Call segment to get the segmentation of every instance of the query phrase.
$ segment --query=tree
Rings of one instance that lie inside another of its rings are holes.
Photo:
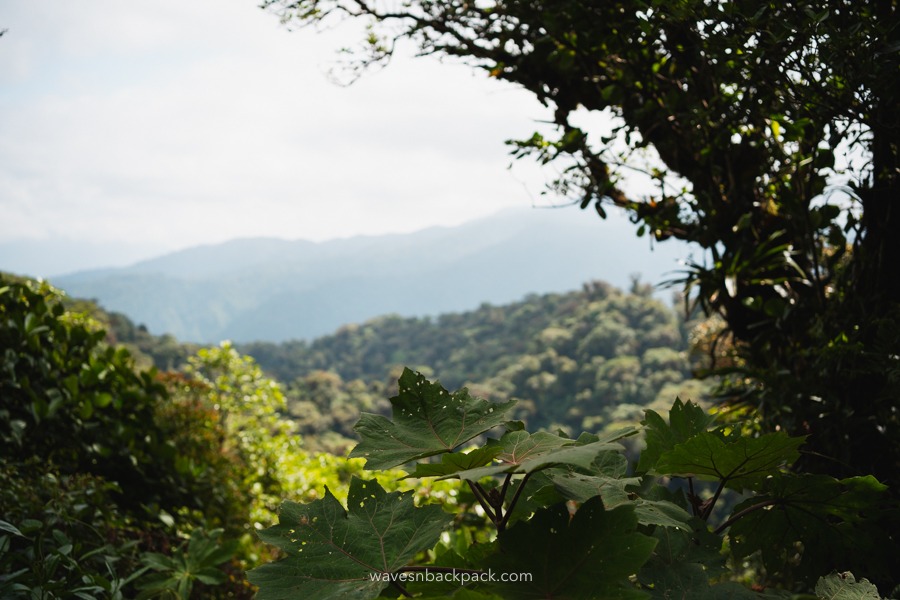
[[[412,41],[422,54],[458,58],[496,78],[522,86],[553,110],[556,133],[513,142],[513,155],[560,165],[561,176],[550,185],[554,192],[605,217],[610,206],[627,210],[640,235],[687,240],[703,250],[704,260],[691,264],[682,280],[706,313],[722,315],[735,356],[728,391],[733,400],[758,409],[766,425],[814,435],[801,466],[849,476],[868,471],[895,480],[900,459],[897,402],[900,383],[900,281],[894,272],[900,261],[900,163],[900,76],[900,34],[897,1],[805,0],[790,3],[630,0],[607,2],[516,0],[418,0],[394,4],[362,0],[265,0],[262,5],[292,23],[319,24],[344,17],[368,21],[371,33],[357,67],[386,62],[401,42]],[[625,176],[636,169],[655,183],[658,192],[640,197],[629,194]],[[579,126],[586,113],[607,113],[616,125],[602,135]]]

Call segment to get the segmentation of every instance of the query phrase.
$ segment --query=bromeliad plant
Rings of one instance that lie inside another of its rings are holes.
[[[667,421],[651,410],[643,423],[646,446],[632,474],[620,441],[639,432],[635,427],[601,436],[586,433],[573,440],[560,433],[527,432],[521,422],[506,420],[514,402],[496,403],[471,397],[465,388],[453,393],[407,369],[401,377],[391,419],[364,413],[356,427],[362,440],[350,456],[367,458],[366,468],[378,470],[410,465],[409,478],[453,478],[464,482],[494,535],[479,544],[477,536],[452,536],[464,520],[435,505],[415,506],[412,492],[386,492],[376,481],[352,480],[346,511],[331,493],[309,504],[283,503],[279,524],[260,533],[261,539],[280,548],[285,558],[249,572],[262,600],[289,598],[367,600],[383,596],[485,600],[500,598],[677,598],[730,599],[791,597],[791,590],[813,591],[817,577],[835,568],[863,570],[872,577],[886,576],[874,554],[887,517],[879,508],[885,487],[870,476],[845,479],[789,472],[805,440],[781,432],[752,436],[735,427],[719,426],[697,405],[676,400]],[[728,577],[728,555],[736,566],[757,555],[768,580],[788,589],[755,592]],[[816,589],[840,589],[828,598],[871,598],[871,583],[833,574],[819,580]],[[728,516],[716,520],[727,489],[744,495]],[[494,430],[501,436],[472,445]],[[527,574],[518,581],[503,580],[512,573]]]

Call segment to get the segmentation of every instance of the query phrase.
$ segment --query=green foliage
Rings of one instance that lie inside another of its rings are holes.
[[[200,528],[195,528],[191,533],[190,539],[173,552],[172,556],[149,552],[142,555],[141,560],[145,567],[157,573],[144,577],[137,586],[141,591],[136,598],[140,600],[158,597],[188,600],[196,582],[212,586],[221,585],[227,581],[227,575],[217,567],[233,558],[237,549],[237,541],[222,544],[218,541],[224,530],[218,529],[207,532]]]
[[[367,458],[366,467],[372,469],[390,468],[433,455],[451,451],[479,435],[503,422],[505,413],[513,406],[513,402],[498,405],[470,397],[465,389],[450,395],[441,385],[429,382],[421,375],[406,369],[399,379],[399,394],[391,399],[394,421],[377,415],[363,414],[356,428],[362,440],[349,456]]]
[[[285,405],[279,387],[251,361],[227,346],[205,350],[192,359],[187,374],[137,371],[127,351],[107,346],[108,336],[97,328],[105,313],[89,304],[68,301],[47,285],[3,278],[0,287],[0,389],[4,398],[0,413],[0,516],[0,597],[36,597],[131,598],[139,596],[214,597],[249,598],[253,591],[241,571],[272,556],[255,537],[253,528],[273,524],[278,499],[284,496],[306,501],[321,496],[326,485],[342,498],[352,477],[365,475],[362,461],[303,451],[288,422],[280,415]],[[416,489],[416,498],[455,504],[455,485],[447,482]],[[399,473],[378,473],[379,481],[395,488]],[[85,313],[67,312],[66,305],[83,309]]]
[[[0,459],[0,545],[0,598],[61,597],[102,598],[116,600],[129,597],[129,586],[143,573],[137,561],[138,551],[137,542],[125,528],[124,518],[115,507],[116,486],[91,475],[63,475],[37,460],[15,465]]]
[[[730,526],[732,552],[738,561],[758,551],[764,566],[772,572],[778,572],[784,580],[808,580],[822,573],[824,567],[831,566],[868,574],[883,581],[891,572],[891,558],[874,549],[892,547],[891,532],[900,527],[897,515],[883,499],[886,487],[870,476],[836,480],[828,476],[808,474],[779,474],[764,481],[757,496],[738,504],[734,509],[735,515],[744,515]]]
[[[857,582],[854,576],[850,572],[836,573],[820,578],[815,589],[816,596],[821,600],[880,600],[881,598],[876,587],[864,579]]]
[[[629,295],[600,282],[592,282],[581,291],[528,297],[523,301],[503,306],[484,305],[475,311],[429,318],[384,317],[356,326],[349,326],[312,342],[289,342],[278,345],[263,343],[240,345],[241,351],[253,356],[264,370],[284,382],[289,412],[311,444],[338,451],[352,446],[353,441],[336,439],[335,432],[350,438],[360,411],[384,415],[391,414],[385,399],[393,395],[403,364],[411,364],[424,373],[441,373],[441,381],[450,389],[466,386],[471,392],[498,402],[517,401],[511,417],[526,421],[530,427],[573,432],[618,427],[639,422],[643,407],[666,408],[675,394],[700,400],[711,386],[691,382],[686,340],[677,314],[640,289]]]
[[[443,476],[453,475],[464,481],[476,482],[485,477],[507,474],[532,474],[555,466],[568,465],[589,469],[599,453],[612,448],[622,448],[618,445],[600,441],[594,436],[584,436],[577,440],[573,440],[545,432],[530,433],[519,430],[508,431],[498,440],[489,440],[482,450],[490,452],[490,461],[498,461],[498,465],[476,467],[449,473]]]
[[[643,477],[629,476],[620,440],[636,432],[633,428],[601,437],[586,433],[574,439],[544,432],[528,433],[521,423],[501,420],[509,406],[472,398],[465,389],[453,394],[419,374],[406,369],[393,403],[395,421],[363,415],[362,444],[371,464],[390,466],[411,463],[411,477],[459,478],[470,490],[477,515],[483,515],[494,533],[483,542],[467,535],[460,512],[453,519],[435,506],[415,506],[410,494],[389,494],[373,481],[353,480],[346,511],[331,494],[310,504],[283,503],[278,525],[260,533],[262,539],[279,547],[287,557],[254,570],[250,579],[260,587],[260,598],[372,599],[386,593],[425,598],[449,597],[558,598],[743,598],[790,597],[777,590],[760,593],[727,578],[726,557],[740,564],[759,555],[770,576],[764,583],[780,583],[792,591],[810,590],[820,574],[850,564],[882,577],[884,565],[874,559],[881,546],[854,528],[883,509],[885,487],[871,477],[839,481],[827,476],[794,475],[787,471],[804,439],[777,434],[752,435],[728,426],[708,430],[713,421],[692,403],[674,402],[668,422],[650,410],[645,421],[650,455]],[[714,480],[716,492],[703,500],[697,496],[673,493],[651,474]],[[716,525],[713,509],[727,486],[756,491]],[[468,448],[461,445],[491,431],[492,426],[506,431]],[[826,553],[808,542],[830,536]],[[397,427],[402,427],[408,450],[400,451]],[[474,425],[474,420],[489,414],[493,420]],[[519,572],[523,578],[491,578]]]
[[[704,432],[699,433],[660,456],[654,469],[659,473],[719,481],[725,486],[739,490],[754,487],[780,467],[794,462],[799,456],[798,448],[805,442],[803,437],[792,438],[782,432],[766,434],[753,438],[736,435],[726,437],[716,432]]]
[[[580,507],[573,517],[564,504],[538,510],[532,518],[513,527],[499,540],[499,552],[486,561],[486,566],[505,573],[526,572],[533,574],[533,580],[527,584],[498,585],[496,589],[504,597],[527,598],[645,598],[644,594],[627,583],[628,576],[638,571],[651,555],[657,540],[637,531],[638,521],[632,506],[622,506],[605,511],[601,497],[594,497]]]
[[[196,356],[190,357],[186,371],[189,389],[200,395],[205,405],[212,408],[211,418],[215,419],[224,436],[221,451],[234,456],[232,476],[238,489],[251,492],[249,502],[250,522],[267,524],[272,522],[278,498],[293,492],[286,480],[288,476],[285,463],[295,461],[297,456],[302,456],[298,438],[292,435],[292,425],[280,416],[280,411],[284,409],[284,398],[277,383],[264,375],[252,359],[239,355],[227,341],[217,348],[201,349]]]
[[[13,284],[0,287],[0,347],[4,348],[0,370],[0,393],[5,401],[0,413],[0,451],[11,460],[22,460],[35,455],[52,462],[67,472],[92,472],[134,490],[133,498],[166,502],[175,499],[163,497],[173,488],[165,464],[159,464],[158,455],[165,454],[164,441],[154,423],[154,409],[163,392],[150,373],[136,373],[127,352],[104,346],[102,332],[94,330],[66,313],[55,290],[46,285]]]
[[[387,584],[387,579],[373,578],[375,574],[389,577],[397,575],[418,553],[432,548],[451,519],[437,505],[415,509],[411,493],[387,493],[377,482],[354,479],[351,484],[348,499],[349,514],[328,491],[325,498],[305,506],[288,502],[281,506],[279,524],[260,533],[262,539],[277,546],[288,555],[278,563],[264,566],[252,572],[250,580],[261,587],[259,599],[345,597],[357,600],[376,597]]]
[[[684,403],[677,397],[669,412],[669,420],[668,424],[656,411],[648,410],[643,421],[646,446],[642,453],[637,468],[639,472],[647,472],[656,464],[662,454],[673,450],[677,444],[682,443],[695,436],[706,431],[713,419],[702,408],[692,402]]]

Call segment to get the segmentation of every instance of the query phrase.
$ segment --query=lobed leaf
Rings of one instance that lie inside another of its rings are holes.
[[[827,576],[819,578],[815,588],[816,596],[821,600],[881,600],[881,596],[875,586],[864,578],[857,582],[852,573],[846,572],[844,573],[833,573]]]
[[[638,473],[644,473],[654,468],[661,455],[665,452],[670,451],[678,444],[685,442],[696,435],[705,432],[714,419],[699,406],[690,401],[684,403],[677,397],[669,413],[669,424],[659,414],[651,410],[645,410],[645,419],[641,422],[644,426],[646,447],[641,454],[637,469]]]
[[[739,560],[759,550],[764,565],[773,570],[792,563],[797,575],[811,583],[818,575],[843,564],[845,568],[866,568],[867,572],[890,574],[881,548],[889,546],[888,531],[896,528],[896,522],[889,517],[884,523],[880,520],[878,507],[887,487],[870,476],[837,480],[829,476],[812,474],[786,475],[769,478],[761,494],[736,506],[733,514],[740,515],[730,527],[729,534],[733,555]],[[794,557],[802,547],[799,563]]]
[[[726,571],[725,558],[721,553],[722,539],[710,531],[705,522],[695,517],[690,519],[686,530],[667,528],[657,528],[652,535],[659,541],[650,560],[641,570],[638,575],[639,582],[650,590],[652,597],[661,599],[686,598],[726,599],[731,598],[756,598],[755,594],[740,586],[733,587],[729,584],[710,585],[710,578],[716,578]]]
[[[367,469],[388,469],[426,457],[449,452],[477,436],[505,422],[504,415],[516,402],[496,403],[471,397],[465,388],[451,394],[438,383],[431,383],[423,375],[407,368],[399,378],[399,394],[391,399],[393,420],[375,414],[363,413],[355,427],[362,440],[350,453],[350,457],[365,457]]]
[[[504,598],[529,599],[641,598],[646,596],[628,583],[627,578],[638,571],[651,555],[657,540],[636,531],[638,521],[631,506],[622,506],[610,511],[605,510],[599,497],[583,504],[572,517],[564,504],[538,511],[529,521],[522,521],[500,536],[500,552],[487,560],[488,566],[498,572],[531,573],[531,582],[496,583],[496,589]]]
[[[374,574],[393,574],[407,566],[419,552],[432,548],[452,518],[437,506],[414,507],[412,493],[387,492],[375,481],[365,481],[354,478],[350,483],[347,512],[327,488],[325,498],[305,505],[286,501],[281,507],[278,524],[259,533],[261,539],[280,548],[288,556],[277,562],[264,565],[247,573],[249,580],[260,588],[258,599],[263,600],[301,598],[312,600],[340,599],[345,600],[369,600],[376,597],[388,585],[386,581],[373,579]]]
[[[482,467],[488,464],[501,453],[502,449],[498,444],[475,449],[467,453],[457,452],[441,455],[441,463],[417,463],[414,471],[406,477],[412,478],[435,477],[445,477],[461,471]]]
[[[738,437],[726,440],[715,432],[702,432],[669,450],[662,453],[656,465],[658,473],[724,481],[729,488],[740,489],[752,486],[784,465],[793,463],[799,456],[798,448],[804,443],[806,437],[791,437],[783,432],[769,433],[756,438]]]

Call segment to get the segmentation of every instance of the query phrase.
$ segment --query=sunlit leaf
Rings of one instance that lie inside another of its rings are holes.
[[[818,580],[815,589],[816,596],[821,600],[880,600],[881,596],[875,586],[865,579],[857,581],[851,572],[833,573]]]
[[[488,464],[502,452],[502,447],[494,445],[475,449],[467,453],[457,452],[441,455],[441,463],[417,463],[415,470],[407,477],[444,477],[462,471],[481,467]]]

